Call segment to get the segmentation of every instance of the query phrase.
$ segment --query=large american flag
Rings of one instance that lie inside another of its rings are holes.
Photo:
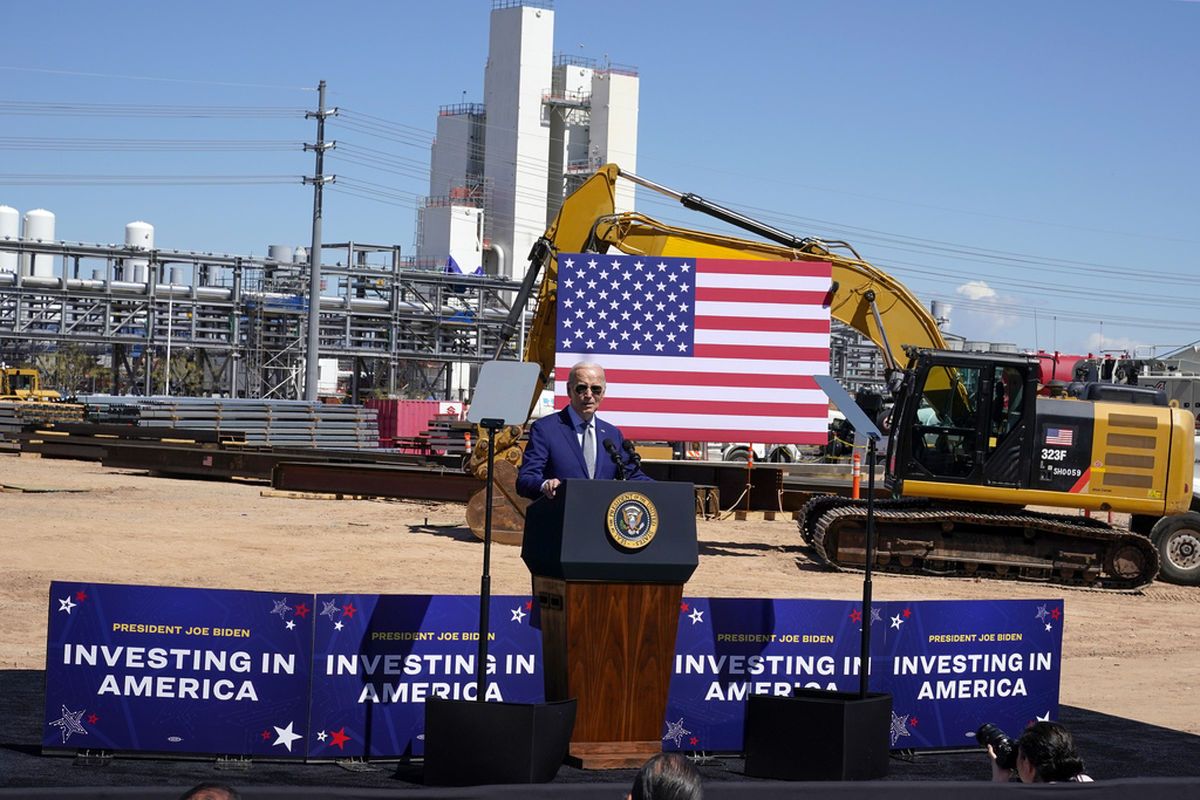
[[[828,262],[728,260],[629,255],[559,254],[555,372],[556,408],[568,404],[566,381],[573,363],[592,360],[605,368],[607,387],[599,416],[621,428],[626,438],[645,440],[824,444],[826,440],[828,401],[811,376],[828,374],[830,321],[827,303],[832,269]]]

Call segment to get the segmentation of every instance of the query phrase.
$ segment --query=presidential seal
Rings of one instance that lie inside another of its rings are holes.
[[[658,514],[653,502],[645,495],[639,492],[627,492],[619,495],[610,504],[607,515],[607,530],[612,541],[620,547],[628,549],[639,549],[645,547],[656,535],[658,524]]]

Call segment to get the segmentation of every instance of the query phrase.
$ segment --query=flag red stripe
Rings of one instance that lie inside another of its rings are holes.
[[[819,307],[824,305],[828,297],[828,291],[812,291],[753,288],[708,287],[697,286],[695,290],[695,301],[725,302],[770,303],[815,306]]]
[[[744,316],[740,317],[724,317],[704,315],[696,315],[694,327],[698,330],[749,330],[769,332],[790,332],[827,334],[831,331],[829,319],[785,318]]]
[[[698,274],[717,273],[748,275],[780,275],[810,277],[830,277],[832,272],[831,262],[821,261],[765,261],[722,259],[705,259],[698,260]]]
[[[707,372],[674,371],[668,372],[605,368],[607,383],[634,384],[661,384],[665,383],[681,385],[752,387],[766,387],[790,389],[819,389],[812,375],[765,375],[733,372],[716,374]],[[564,382],[569,378],[570,366],[555,368],[555,380]]]
[[[809,433],[781,432],[776,430],[716,429],[664,428],[623,425],[621,429],[625,438],[636,441],[680,441],[770,443],[812,445],[827,444],[827,433],[823,431]]]
[[[613,396],[603,400],[599,414],[628,411],[650,413],[691,414],[726,414],[733,418],[766,417],[826,417],[829,403],[772,403],[756,402],[749,408],[745,402],[716,400],[626,398]]]
[[[770,347],[757,345],[696,344],[693,355],[700,358],[714,358],[780,360],[818,362],[828,362],[829,356],[827,348],[813,347]],[[663,355],[673,355],[664,351]],[[731,363],[731,368],[736,367]]]

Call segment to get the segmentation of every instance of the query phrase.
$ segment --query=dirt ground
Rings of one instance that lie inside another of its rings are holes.
[[[483,545],[465,527],[463,504],[426,502],[302,499],[274,496],[264,484],[169,479],[102,467],[97,463],[43,459],[28,455],[0,454],[0,526],[0,609],[0,669],[44,669],[48,586],[52,580],[248,589],[312,593],[331,592],[474,594],[479,592]],[[876,576],[872,591],[876,600],[904,600],[1063,597],[1067,614],[1064,632],[1061,703],[1200,735],[1200,657],[1200,589],[1157,582],[1139,594],[1115,594],[990,580]],[[793,521],[698,521],[701,564],[683,591],[696,596],[854,599],[861,596],[861,576],[824,572],[803,552]],[[529,576],[516,548],[496,545],[491,557],[491,587],[494,594],[528,594]]]

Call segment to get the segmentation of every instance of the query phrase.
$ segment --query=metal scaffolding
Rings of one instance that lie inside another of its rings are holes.
[[[70,344],[112,361],[112,392],[163,393],[165,380],[153,378],[156,360],[187,356],[202,362],[210,392],[233,396],[301,398],[309,306],[308,264],[187,252],[106,247],[77,244],[0,241],[0,251],[45,254],[56,264],[50,275],[0,272],[0,359],[17,364]],[[479,364],[496,356],[503,324],[519,284],[503,279],[405,268],[397,248],[350,243],[326,245],[326,253],[345,252],[345,260],[322,268],[318,335],[320,356],[354,360],[355,373],[375,376],[375,388],[393,395],[413,383],[423,396],[449,390],[444,378],[451,363]],[[519,359],[521,343],[513,340],[502,352],[502,357]],[[135,259],[145,280],[126,280]]]

